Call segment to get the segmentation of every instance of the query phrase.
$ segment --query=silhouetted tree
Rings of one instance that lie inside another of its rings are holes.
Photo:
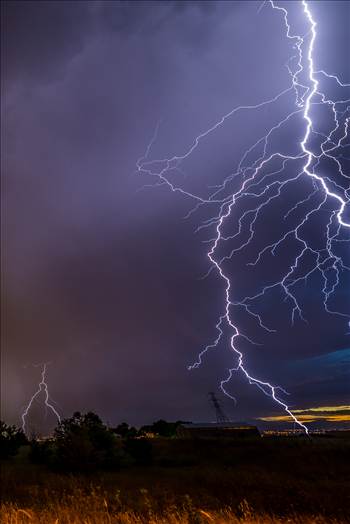
[[[124,422],[120,424],[115,428],[110,429],[114,434],[118,435],[123,438],[133,438],[137,436],[138,432],[136,428],[132,426],[130,426],[125,422]]]
[[[28,441],[23,431],[15,426],[13,425],[11,426],[0,420],[0,458],[7,458],[16,455],[20,447],[28,443]]]
[[[104,425],[99,417],[94,413],[90,412],[84,415],[76,411],[71,418],[62,420],[56,429],[54,434],[55,442],[55,447],[56,465],[64,469],[69,470],[89,471],[98,468],[106,468],[118,466],[120,462],[120,450],[118,449],[115,437],[109,429]]]
[[[159,436],[164,437],[175,437],[178,426],[182,423],[181,421],[173,422],[168,422],[162,419],[160,419],[151,425],[143,426],[140,430],[141,434],[149,433],[153,433]]]

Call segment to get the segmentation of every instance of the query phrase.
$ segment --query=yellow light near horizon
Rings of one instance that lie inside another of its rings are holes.
[[[322,421],[322,420],[330,422],[350,422],[350,413],[345,414],[340,412],[346,411],[350,411],[350,405],[340,405],[336,406],[321,406],[309,408],[299,409],[292,410],[293,413],[298,415],[298,419],[302,422],[309,422]],[[274,416],[261,417],[257,419],[268,422],[286,422],[291,420],[291,417],[287,415],[278,415]]]
[[[342,415],[343,414],[335,415],[314,415],[310,414],[308,415],[302,415],[298,416],[298,420],[302,422],[326,421],[330,422],[350,422],[350,414]],[[287,415],[279,415],[281,416],[260,417],[259,420],[270,422],[287,422],[291,420],[291,417]]]
[[[324,406],[308,408],[301,409],[297,410],[293,410],[293,413],[317,412],[325,412],[346,411],[350,411],[350,405],[342,405],[338,406]]]

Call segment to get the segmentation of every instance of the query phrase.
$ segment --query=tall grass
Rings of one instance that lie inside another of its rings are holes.
[[[273,524],[342,524],[350,521],[350,477],[349,472],[350,442],[310,441],[233,443],[160,441],[154,444],[154,460],[152,465],[143,467],[137,465],[110,472],[97,472],[86,475],[58,474],[41,465],[34,465],[23,455],[1,466],[1,524],[186,524],[230,523]]]
[[[208,524],[212,523],[225,524],[343,524],[346,520],[313,515],[291,515],[284,517],[254,513],[245,501],[235,510],[230,507],[217,511],[194,507],[188,498],[180,507],[171,506],[160,513],[153,510],[152,501],[148,499],[148,506],[141,512],[121,508],[118,510],[110,508],[106,499],[101,493],[94,493],[87,497],[81,494],[77,494],[69,500],[60,501],[56,500],[47,501],[46,505],[40,508],[32,508],[20,507],[15,504],[2,504],[0,512],[1,524],[27,524],[31,522],[41,524],[154,524]],[[236,513],[238,508],[240,516]]]

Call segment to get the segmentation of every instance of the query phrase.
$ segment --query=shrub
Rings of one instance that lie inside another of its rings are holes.
[[[128,455],[132,457],[137,464],[144,465],[149,465],[152,461],[152,456],[153,452],[151,442],[144,438],[128,438],[124,444],[124,449]]]
[[[11,426],[0,420],[0,458],[4,459],[16,455],[18,451],[21,446],[27,444],[27,438],[22,430],[13,425]]]
[[[129,426],[127,423],[123,422],[116,427],[115,428],[111,428],[112,433],[116,434],[122,438],[133,438],[137,436],[138,435],[138,431],[133,426]]]
[[[111,468],[120,466],[121,454],[117,445],[116,438],[102,422],[100,418],[95,414],[91,412],[84,415],[77,412],[71,418],[63,420],[58,426],[55,431],[55,460],[56,466],[62,469],[70,471],[89,471],[100,468]]]
[[[150,425],[145,425],[140,428],[139,435],[150,433],[152,433],[158,436],[163,437],[171,438],[176,436],[178,426],[184,422],[180,421],[172,422],[168,422],[162,419],[161,419]]]
[[[30,452],[29,457],[32,462],[38,464],[55,465],[55,445],[53,440],[40,441],[33,439],[30,443]]]

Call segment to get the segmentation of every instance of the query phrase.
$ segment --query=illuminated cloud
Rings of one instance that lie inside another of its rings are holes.
[[[189,374],[185,366],[197,360],[198,351],[216,338],[215,322],[222,312],[222,287],[214,277],[200,280],[210,267],[205,255],[212,232],[204,229],[195,236],[193,230],[217,210],[214,203],[183,221],[192,204],[165,191],[139,191],[145,181],[132,174],[158,120],[162,122],[151,159],[183,152],[194,138],[234,107],[270,99],[292,83],[285,64],[297,51],[286,37],[282,11],[272,11],[270,3],[217,1],[208,9],[208,2],[4,2],[4,39],[2,49],[3,111],[7,139],[4,145],[4,276],[7,284],[1,288],[4,314],[2,377],[2,419],[20,426],[23,408],[38,387],[40,370],[31,364],[52,361],[47,376],[50,394],[58,403],[63,418],[78,410],[94,410],[115,426],[123,419],[136,426],[158,419],[211,420],[213,411],[206,397],[233,365],[226,328],[219,351],[208,353],[201,369]],[[347,401],[350,354],[336,352],[350,347],[343,318],[323,311],[320,280],[315,273],[305,286],[301,281],[295,285],[308,322],[298,320],[291,326],[289,302],[284,302],[276,288],[269,299],[258,301],[252,312],[261,312],[263,324],[277,332],[266,331],[238,305],[230,308],[242,332],[260,346],[241,340],[238,349],[244,351],[248,371],[287,388],[294,407],[340,405]],[[232,301],[256,293],[265,284],[279,280],[290,264],[298,242],[293,241],[274,255],[265,252],[261,266],[248,266],[260,250],[278,239],[283,228],[295,225],[308,205],[318,205],[320,194],[316,192],[310,178],[291,183],[294,189],[281,202],[277,197],[277,176],[282,181],[297,174],[288,161],[285,172],[264,179],[276,184],[256,201],[253,194],[237,201],[236,214],[258,206],[264,198],[276,194],[272,207],[265,205],[256,222],[256,245],[223,263],[232,280]],[[294,91],[258,114],[251,111],[237,113],[206,142],[171,179],[196,194],[207,196],[239,162],[246,148],[257,141],[296,107]],[[350,2],[309,2],[320,32],[315,51],[318,67],[347,78]],[[236,407],[228,398],[225,408],[236,421],[279,413],[266,397],[237,375],[228,389],[240,399]],[[286,120],[282,133],[273,130],[271,149],[294,155],[295,138],[301,139],[305,126],[300,112]],[[303,230],[312,247],[327,247],[320,232],[333,208],[327,206],[320,218]],[[35,402],[27,422],[28,431],[40,420],[40,431],[50,431],[56,419]],[[350,273],[344,270],[332,305],[339,311],[348,312]],[[253,211],[242,221],[242,236],[222,242],[217,254],[220,259],[247,240]],[[301,15],[301,2],[275,2],[294,12],[293,19],[304,35],[308,25]],[[320,81],[330,95],[348,97],[347,92],[320,74]],[[329,159],[321,169],[337,184],[336,164]],[[235,235],[238,217],[234,215],[222,235]],[[343,241],[335,243],[335,252],[349,256],[345,233]],[[242,168],[248,168],[263,151],[263,141],[261,149],[244,160]],[[232,193],[240,181],[236,176],[225,188]],[[329,128],[322,110],[321,132]],[[312,263],[312,254],[304,259],[308,269]],[[297,202],[307,197],[308,201],[294,209]],[[37,400],[44,400],[44,390]]]
[[[319,421],[334,422],[350,422],[350,405],[341,405],[337,406],[322,406],[302,409],[294,410],[292,412],[298,415],[298,419],[304,422],[315,422]],[[282,415],[274,416],[262,417],[258,419],[267,422],[286,422],[291,421],[289,417]]]

